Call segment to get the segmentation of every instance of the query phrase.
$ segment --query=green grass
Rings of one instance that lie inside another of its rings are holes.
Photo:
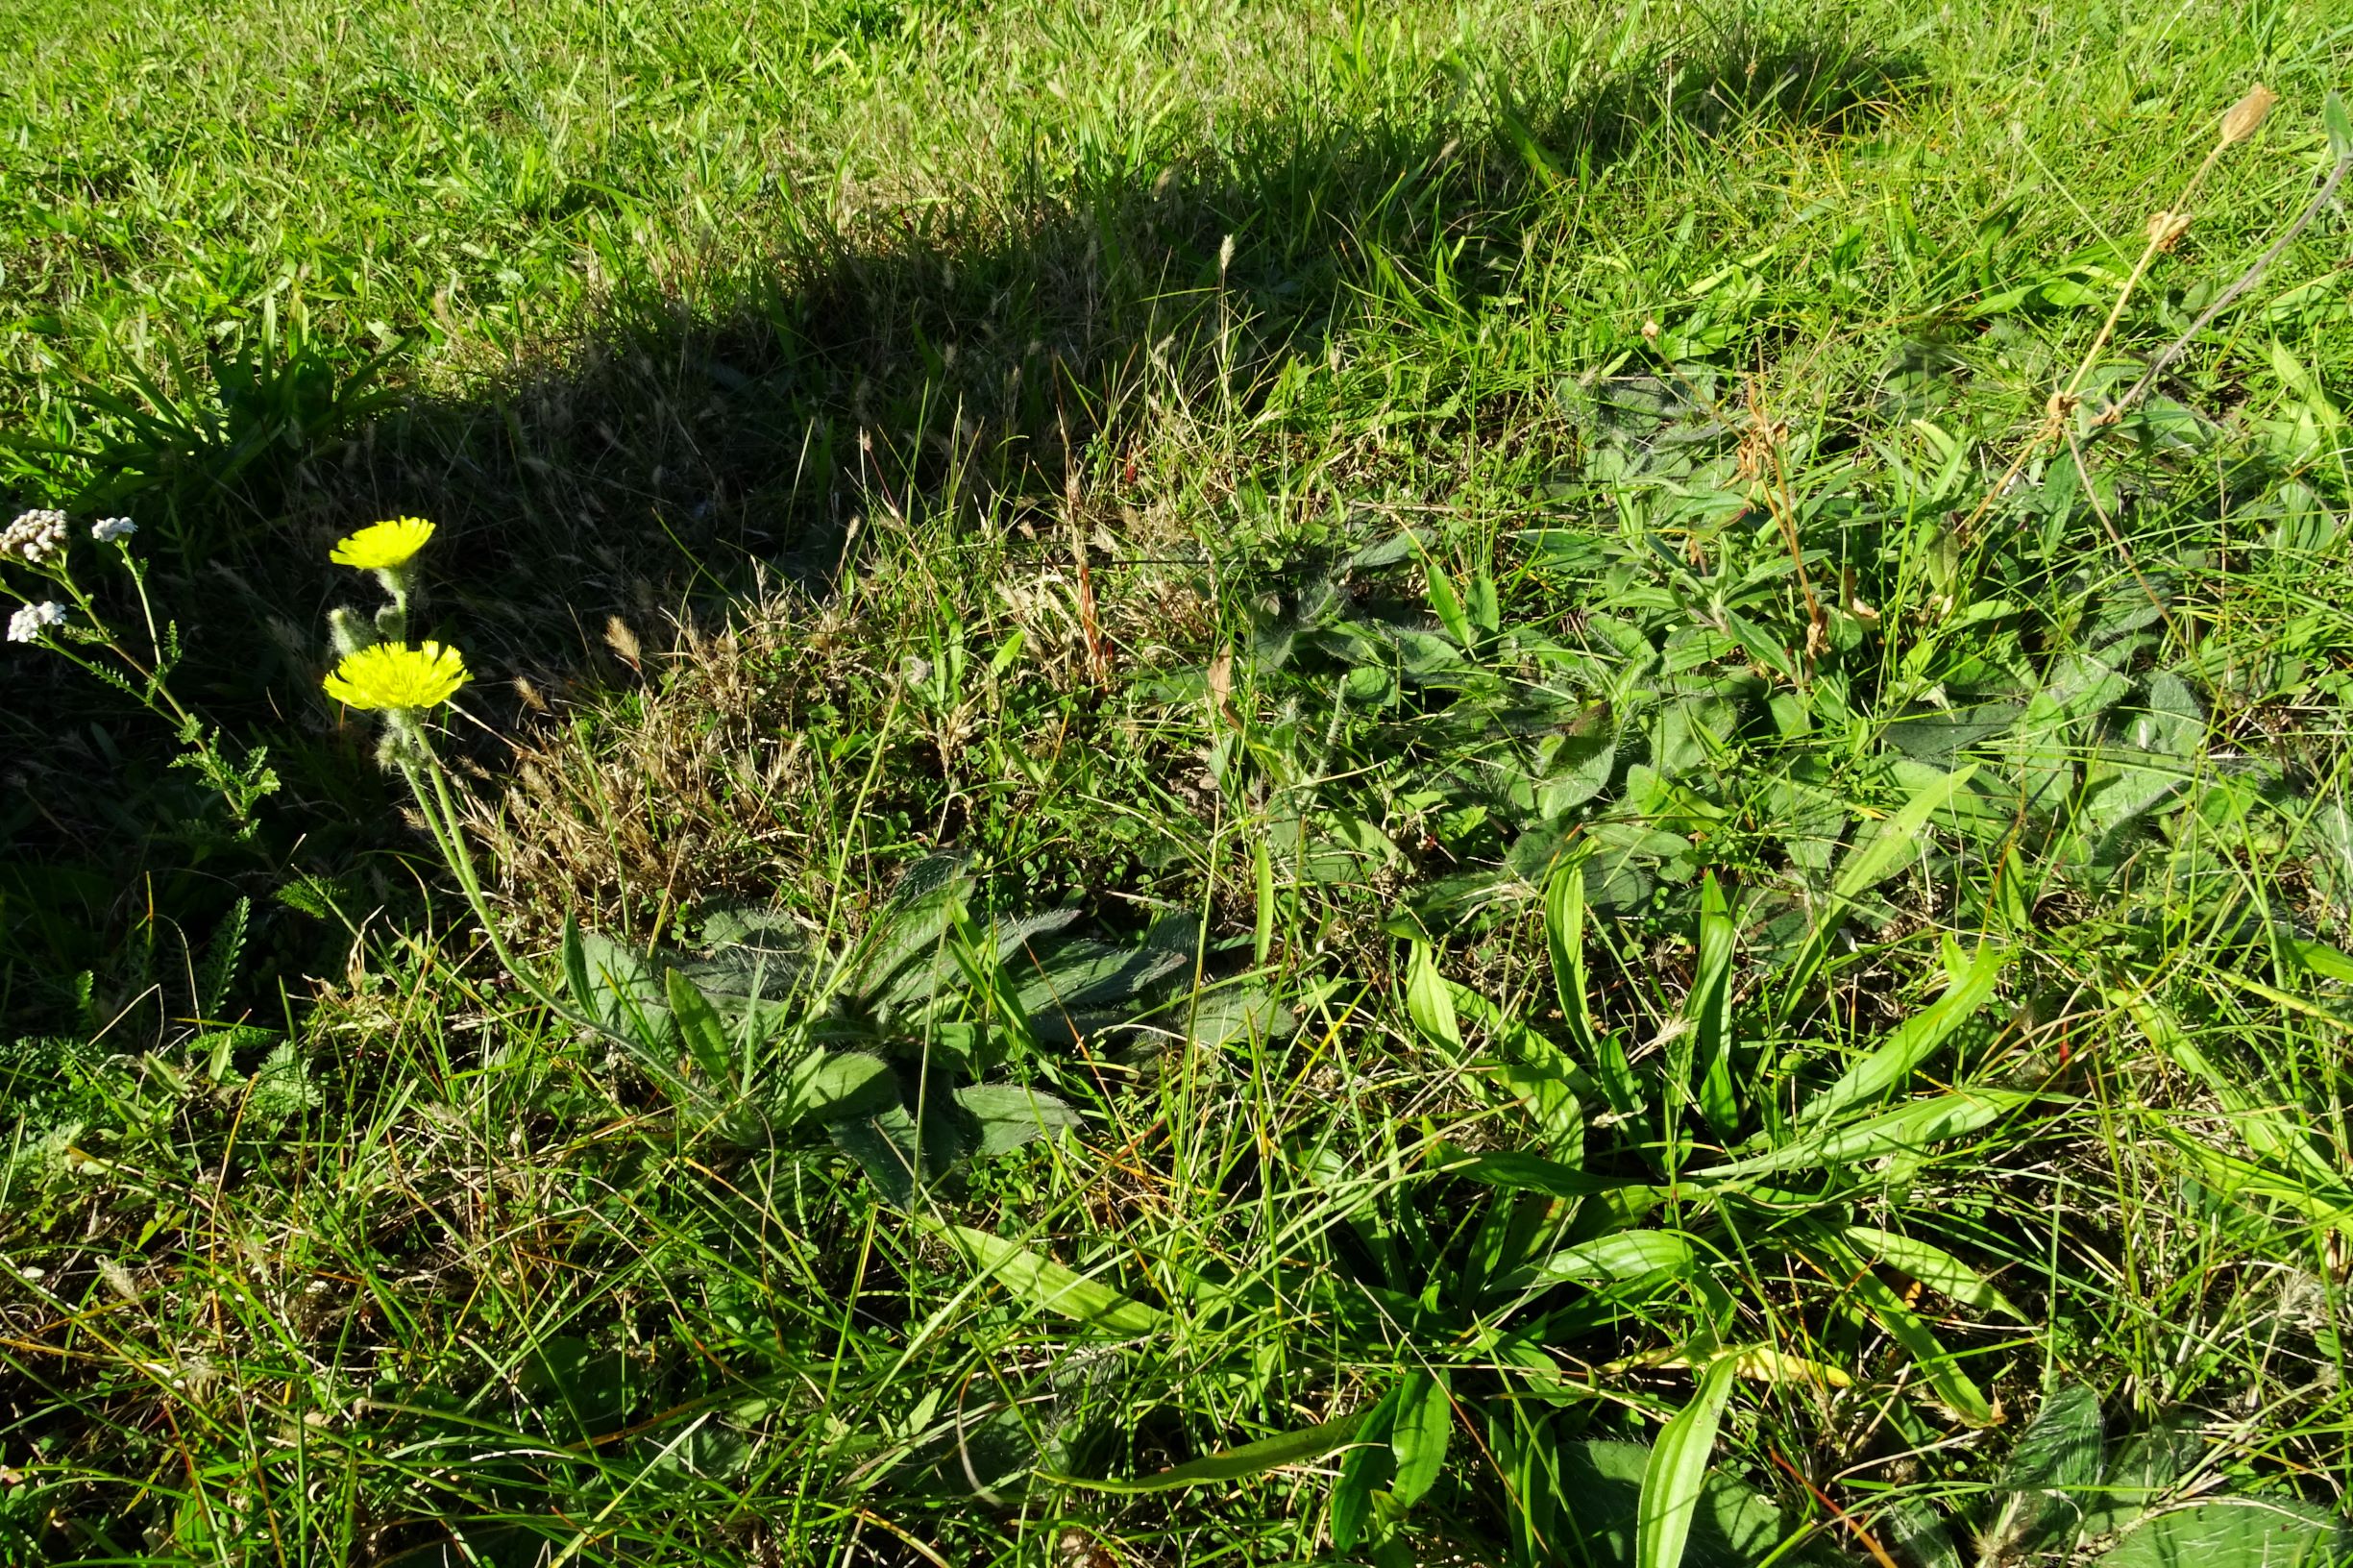
[[[2330,206],[2132,410],[2096,418],[2301,212],[2333,158],[2322,99],[2353,77],[2353,34],[2324,6],[1281,8],[1201,4],[383,6],[0,3],[18,55],[0,91],[0,485],[75,513],[74,569],[118,628],[143,621],[81,527],[119,511],[182,647],[171,689],[280,783],[241,824],[155,716],[42,649],[8,645],[1,771],[0,1563],[1692,1563],[2318,1562],[2345,1557],[2353,874],[2344,726],[2353,633],[2343,209]],[[435,518],[410,630],[462,646],[478,677],[433,733],[510,970],[364,719],[325,703],[326,611],[376,594],[324,560],[338,533],[403,511]],[[2213,173],[2101,342],[2144,238],[2257,80],[2283,102]],[[2044,423],[2081,364],[2083,409]]]

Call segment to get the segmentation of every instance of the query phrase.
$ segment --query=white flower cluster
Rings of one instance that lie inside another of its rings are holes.
[[[90,529],[92,539],[100,543],[110,543],[131,537],[137,532],[136,525],[128,517],[117,517],[98,520]]]
[[[21,513],[0,535],[0,556],[13,556],[30,565],[42,564],[62,550],[65,538],[67,520],[63,512],[51,509],[36,509]]]
[[[46,630],[63,624],[67,618],[66,608],[61,603],[53,600],[24,606],[12,614],[8,626],[7,639],[14,643],[32,643],[37,641]]]

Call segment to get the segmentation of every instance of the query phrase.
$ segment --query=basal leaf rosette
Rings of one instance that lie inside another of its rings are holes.
[[[448,701],[470,677],[459,650],[429,641],[419,648],[387,643],[360,649],[344,656],[323,683],[327,695],[354,708],[406,713],[437,707]]]
[[[432,537],[436,526],[424,518],[403,517],[374,524],[341,539],[329,553],[333,564],[379,572],[396,572],[404,567]]]

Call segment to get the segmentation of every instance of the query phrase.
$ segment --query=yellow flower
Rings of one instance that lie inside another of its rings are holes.
[[[422,518],[404,517],[374,524],[340,540],[331,552],[331,562],[365,570],[395,570],[406,564],[432,536],[436,526]]]
[[[360,649],[343,658],[335,671],[324,679],[324,688],[330,696],[354,708],[407,710],[435,707],[447,701],[470,677],[459,650],[428,641],[421,649],[396,644],[380,644]]]

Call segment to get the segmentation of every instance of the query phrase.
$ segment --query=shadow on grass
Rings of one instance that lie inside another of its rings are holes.
[[[1317,358],[1384,257],[1412,259],[1445,247],[1464,295],[1498,286],[1576,182],[1678,136],[1709,137],[1758,127],[1850,135],[1921,80],[1915,64],[1838,38],[1772,40],[1728,36],[1703,54],[1645,56],[1568,104],[1488,106],[1478,124],[1267,121],[1217,150],[1180,149],[1163,170],[1087,178],[1066,189],[1024,179],[998,213],[910,207],[891,233],[851,241],[818,228],[760,260],[616,289],[570,344],[470,379],[462,394],[383,389],[372,366],[330,344],[287,338],[262,358],[215,366],[202,396],[137,388],[118,404],[116,446],[57,471],[95,476],[58,502],[86,516],[127,510],[142,521],[167,613],[187,639],[182,692],[271,757],[285,784],[257,840],[230,842],[192,774],[159,768],[168,737],[52,662],[12,661],[0,854],[0,1008],[25,1030],[102,1019],[144,992],[152,1022],[187,1012],[184,938],[298,873],[364,874],[366,903],[398,899],[408,877],[372,861],[410,846],[360,726],[342,723],[318,692],[320,625],[349,586],[322,564],[327,544],[355,522],[413,512],[440,523],[425,622],[462,642],[480,676],[472,704],[496,725],[520,719],[511,676],[561,693],[622,677],[604,632],[612,618],[647,635],[684,605],[713,613],[765,582],[827,593],[861,519],[880,509],[948,532],[1056,518],[1067,502],[1116,508],[1089,483],[1151,432],[1150,403],[1263,387],[1287,357]],[[249,997],[316,963],[319,926],[259,902],[246,971]],[[86,1005],[70,977],[95,974]]]

